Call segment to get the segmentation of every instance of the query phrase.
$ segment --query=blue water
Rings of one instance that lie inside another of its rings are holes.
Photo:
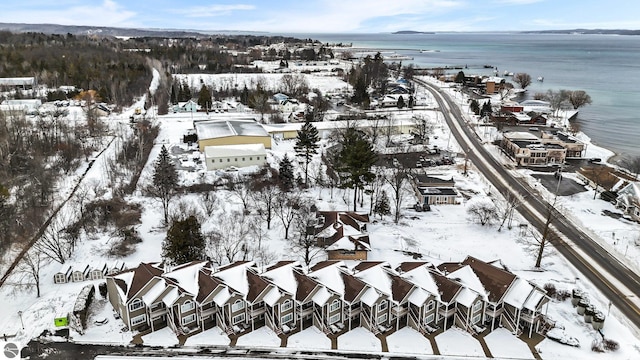
[[[295,34],[295,36],[315,39],[325,42],[352,43],[354,47],[362,47],[394,51],[400,54],[411,56],[414,60],[404,60],[403,65],[410,63],[425,67],[453,65],[469,66],[465,73],[477,73],[490,74],[492,69],[484,69],[483,65],[487,64],[498,68],[500,76],[506,70],[512,72],[525,72],[532,76],[533,82],[527,89],[528,95],[553,89],[585,90],[592,98],[593,103],[581,108],[577,121],[580,130],[589,136],[594,143],[609,149],[622,156],[640,156],[640,36],[536,34],[507,33],[439,33],[404,35],[382,34]],[[540,76],[544,76],[544,83],[534,81]],[[433,50],[423,53],[419,50]]]

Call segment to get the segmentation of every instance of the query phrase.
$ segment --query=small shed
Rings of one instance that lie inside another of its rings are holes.
[[[107,272],[107,266],[105,263],[102,267],[94,268],[91,269],[88,276],[88,279],[91,280],[103,279]]]
[[[90,265],[88,265],[82,270],[75,270],[71,272],[71,281],[73,282],[77,282],[84,281],[88,278],[90,270],[91,270]]]
[[[64,266],[58,273],[54,274],[54,283],[57,284],[61,284],[69,282],[71,279],[72,267],[70,266]]]

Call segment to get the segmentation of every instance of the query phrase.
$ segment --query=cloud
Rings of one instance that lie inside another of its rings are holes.
[[[66,8],[61,7],[55,8],[41,9],[37,7],[26,9],[5,7],[0,15],[0,22],[16,22],[16,19],[20,19],[19,22],[38,23],[50,23],[66,25],[110,26],[136,26],[136,12],[128,10],[113,0],[105,0],[97,6],[85,5],[85,2],[75,2]]]
[[[226,16],[230,14],[235,11],[248,11],[257,9],[254,5],[243,4],[237,4],[233,5],[219,5],[201,6],[197,6],[189,7],[185,9],[178,9],[174,10],[175,12],[183,15],[187,17],[209,17]]]

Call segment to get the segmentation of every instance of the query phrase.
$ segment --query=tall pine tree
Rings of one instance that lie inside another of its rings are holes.
[[[279,166],[279,174],[280,184],[283,190],[287,191],[292,189],[294,184],[294,179],[295,179],[293,170],[293,166],[290,160],[286,154],[285,154],[284,158],[280,161]]]
[[[169,203],[171,199],[175,194],[178,183],[178,174],[175,166],[164,144],[154,166],[153,181],[153,185],[149,192],[154,196],[160,199],[163,207],[164,219],[164,223],[168,224],[168,213]]]
[[[175,264],[182,264],[193,261],[204,260],[205,241],[201,231],[201,226],[195,216],[190,216],[184,220],[179,220],[175,221],[167,232],[167,236],[162,245],[163,257]]]
[[[342,186],[354,189],[354,211],[356,211],[358,190],[361,189],[368,183],[375,179],[375,175],[371,170],[372,166],[377,162],[377,156],[372,145],[363,132],[354,128],[348,128],[343,135],[341,141],[342,146],[337,155],[336,162],[338,172]]]
[[[307,120],[298,133],[294,148],[296,155],[303,158],[305,163],[304,173],[305,177],[304,184],[308,186],[308,166],[312,159],[313,155],[317,154],[318,144],[319,140],[320,140],[317,128]]]

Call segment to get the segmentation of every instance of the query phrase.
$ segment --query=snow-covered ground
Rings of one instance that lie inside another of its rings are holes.
[[[433,350],[430,341],[421,334],[412,328],[406,327],[395,332],[386,338],[389,352],[399,353],[418,354],[424,355],[425,354],[433,354]]]
[[[331,349],[331,341],[323,332],[318,329],[314,327],[310,327],[297,333],[290,336],[287,340],[287,347],[292,348],[310,350],[316,349],[320,350],[324,350]]]
[[[543,260],[543,271],[532,271],[535,259],[528,244],[530,235],[520,233],[518,226],[498,232],[496,224],[481,226],[470,219],[463,204],[433,206],[431,212],[418,213],[408,208],[416,199],[408,193],[400,225],[394,224],[391,217],[378,218],[368,227],[373,250],[369,255],[369,260],[385,260],[394,265],[400,262],[414,260],[410,252],[422,254],[422,259],[436,263],[461,260],[468,254],[487,261],[498,259],[511,271],[541,286],[551,282],[559,289],[570,290],[577,286],[589,293],[592,303],[608,314],[608,301],[570,265],[552,250]],[[15,334],[18,341],[25,342],[47,330],[54,330],[53,317],[71,311],[78,293],[88,282],[54,285],[52,276],[63,267],[58,263],[49,263],[41,269],[41,298],[36,298],[33,291],[10,286],[11,281],[0,289],[0,333]],[[538,346],[544,359],[571,358],[592,359],[635,359],[640,351],[640,342],[625,324],[620,322],[617,310],[613,308],[605,323],[604,334],[620,343],[620,350],[602,355],[591,352],[590,347],[596,332],[578,316],[568,301],[560,303],[552,301],[548,309],[549,315],[565,327],[566,332],[580,341],[581,347],[576,349],[546,339]],[[563,210],[593,231],[615,251],[637,263],[639,257],[634,235],[639,226],[599,215],[611,205],[594,199],[591,190],[581,194],[562,198]],[[143,207],[142,222],[138,229],[143,242],[137,245],[138,251],[120,260],[133,267],[142,261],[161,261],[161,244],[167,231],[161,224],[162,210],[158,203],[137,191],[127,199]],[[211,118],[217,114],[173,114],[157,117],[162,129],[140,180],[142,184],[150,178],[152,167],[162,145],[201,156],[195,148],[181,144],[182,136],[192,126],[194,117]],[[99,326],[89,321],[89,327],[83,335],[72,332],[73,341],[128,344],[134,335],[123,329],[122,321],[114,318],[111,306],[96,292],[96,298],[103,302],[94,306],[91,320],[109,319],[107,324]],[[466,199],[496,199],[487,181],[472,169],[467,176],[462,174],[462,160],[458,158],[458,165],[429,168],[429,172],[453,177]],[[84,236],[65,265],[80,267],[113,262],[117,259],[105,257],[105,253],[113,240],[107,235]],[[441,353],[474,356],[485,356],[477,340],[465,333],[454,329],[439,335],[436,339]],[[312,188],[301,192],[316,200],[319,210],[350,210],[352,191]],[[95,162],[82,181],[92,196],[94,189],[105,188],[108,160],[115,156],[116,142],[105,141],[106,150],[96,157]],[[338,337],[339,350],[381,351],[380,340],[361,327]],[[272,259],[299,259],[283,236],[283,226],[276,219],[263,242]],[[502,331],[488,336],[487,342],[494,355],[530,358],[530,353],[521,346],[518,339]],[[420,353],[432,353],[430,343],[412,330],[403,329],[387,338],[390,351],[409,352],[406,347],[409,343]],[[308,329],[288,339],[289,347],[330,349],[330,341],[324,334]],[[265,327],[238,338],[238,346],[280,346],[280,338]],[[240,209],[242,205],[237,197],[225,190],[219,190],[217,207],[202,228],[212,227],[221,214]],[[229,339],[218,327],[187,339],[187,346],[229,344]],[[194,170],[180,170],[182,184],[211,183],[219,176],[216,172],[207,172],[194,165]],[[439,117],[435,115],[435,132],[431,143],[455,151],[458,147]],[[280,141],[268,152],[270,164],[274,164],[286,154],[293,158],[293,141]],[[344,87],[342,80],[333,78],[319,79],[307,76],[311,87],[319,87],[327,91]],[[174,335],[157,332],[143,338],[144,343],[169,346],[178,342]],[[236,76],[228,75],[189,75],[189,81],[199,82],[201,77],[207,82],[221,84]],[[125,126],[137,103],[123,114],[114,115],[109,119],[113,126]],[[68,194],[80,175],[64,182],[58,188],[61,195]],[[276,85],[279,74],[244,75],[236,74],[246,82],[256,81],[256,76],[273,76],[272,82]],[[198,195],[184,195],[184,200],[197,205],[200,201]],[[366,196],[360,211],[368,211],[370,205]],[[316,156],[310,168],[318,167],[320,157]],[[410,112],[397,113],[397,118],[410,117]],[[596,146],[589,145],[590,154],[597,153]],[[515,224],[523,220],[516,216]]]

